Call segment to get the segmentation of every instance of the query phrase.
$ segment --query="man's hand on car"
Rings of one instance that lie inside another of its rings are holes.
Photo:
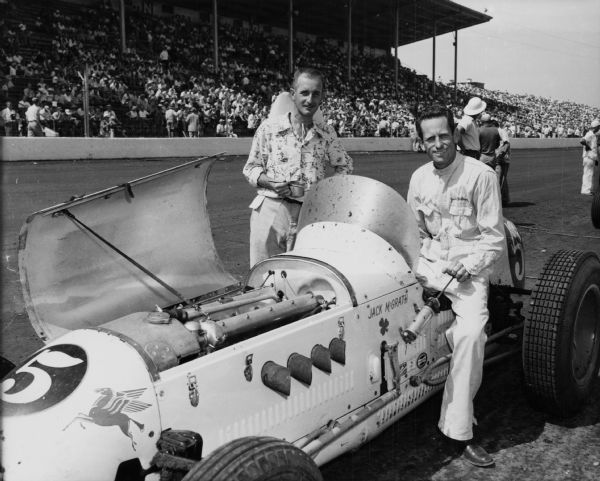
[[[442,272],[446,273],[456,278],[458,282],[463,282],[469,279],[471,275],[466,269],[461,262],[455,262],[452,266],[444,268]]]

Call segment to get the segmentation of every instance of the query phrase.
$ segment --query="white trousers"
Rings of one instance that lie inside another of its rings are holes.
[[[593,193],[596,189],[593,184],[594,180],[594,173],[595,161],[588,157],[583,157],[583,162],[582,160],[583,168],[582,183],[581,190],[581,194],[589,194]]]
[[[252,210],[250,222],[250,267],[267,258],[280,253],[286,252],[287,248],[287,239],[290,232],[290,227],[292,222],[297,222],[301,206],[301,203],[279,199],[266,197],[262,198],[257,197],[251,205]]]
[[[453,439],[464,441],[472,439],[473,435],[474,413],[473,400],[481,384],[483,367],[485,344],[487,337],[484,331],[489,315],[487,307],[489,280],[487,276],[475,276],[461,283],[453,280],[446,289],[445,294],[452,302],[452,309],[457,317],[445,334],[452,352],[449,375],[445,384],[440,417],[438,426],[443,434]],[[451,278],[440,271],[449,264],[444,261],[432,262],[421,257],[417,270],[418,274],[424,277],[425,286],[440,291]]]

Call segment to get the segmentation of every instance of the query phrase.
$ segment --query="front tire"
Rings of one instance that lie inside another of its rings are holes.
[[[531,296],[531,308],[529,318],[525,321],[523,337],[523,365],[526,391],[531,401],[537,406],[554,414],[566,417],[576,413],[588,397],[597,374],[600,357],[600,261],[596,253],[571,250],[560,250],[553,255],[544,267]]]
[[[310,456],[286,441],[270,437],[243,437],[230,442],[217,449],[207,457],[196,464],[181,481],[322,481],[322,477],[318,468]]]

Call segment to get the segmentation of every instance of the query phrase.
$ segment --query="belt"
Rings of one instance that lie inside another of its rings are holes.
[[[304,203],[301,201],[286,197],[281,199],[282,200],[286,202],[297,204],[298,204],[302,205]]]

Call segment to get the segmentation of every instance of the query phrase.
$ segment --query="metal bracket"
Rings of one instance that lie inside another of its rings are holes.
[[[398,350],[399,342],[394,343],[396,344],[386,346],[386,350],[389,358],[392,371],[394,389],[400,392],[401,382],[401,371],[398,354]]]

